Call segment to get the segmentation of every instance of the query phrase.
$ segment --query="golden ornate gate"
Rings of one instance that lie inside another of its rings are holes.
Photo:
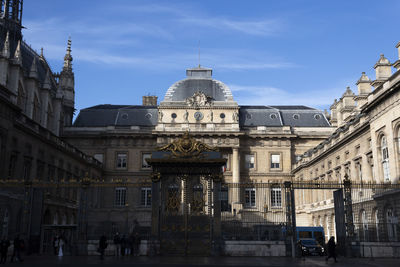
[[[222,175],[221,168],[226,162],[215,149],[195,140],[186,133],[183,137],[162,148],[158,151],[152,153],[152,158],[147,161],[153,168],[152,179],[153,183],[152,206],[153,210],[152,223],[152,229],[153,241],[158,241],[160,246],[160,253],[165,254],[192,255],[208,255],[214,251],[218,253],[220,241],[220,205],[219,198],[220,184]]]

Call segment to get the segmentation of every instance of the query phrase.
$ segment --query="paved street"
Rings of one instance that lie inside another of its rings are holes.
[[[89,264],[100,264],[105,265],[109,264],[115,266],[124,266],[128,265],[149,267],[152,266],[243,266],[247,267],[258,266],[335,266],[350,266],[354,267],[361,266],[365,267],[372,266],[398,267],[400,264],[400,259],[365,259],[353,258],[349,259],[345,258],[339,258],[338,263],[334,263],[332,259],[326,264],[324,257],[310,257],[305,260],[297,259],[293,259],[285,257],[128,257],[121,258],[107,257],[102,261],[96,256],[65,256],[61,258],[49,256],[27,256],[22,264],[16,263],[7,263],[7,265],[52,266],[60,264],[63,265],[83,266]]]

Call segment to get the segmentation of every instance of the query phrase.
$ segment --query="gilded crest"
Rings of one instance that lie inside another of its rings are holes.
[[[201,142],[197,141],[193,138],[190,136],[188,132],[185,132],[185,133],[180,139],[176,140],[169,144],[160,148],[159,147],[159,151],[170,151],[174,157],[184,158],[187,157],[198,157],[203,152],[213,151],[217,151],[217,148],[213,148]]]
[[[195,107],[207,106],[211,106],[213,98],[200,91],[198,91],[194,93],[193,96],[189,97],[186,99],[186,103],[190,106]]]

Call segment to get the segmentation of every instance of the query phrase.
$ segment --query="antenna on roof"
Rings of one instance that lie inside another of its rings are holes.
[[[201,67],[200,62],[200,39],[198,42],[198,67],[200,68]]]

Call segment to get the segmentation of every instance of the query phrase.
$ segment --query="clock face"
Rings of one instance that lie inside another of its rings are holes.
[[[203,113],[198,111],[199,112],[195,112],[194,114],[194,118],[198,121],[201,121],[199,120],[203,119]]]

